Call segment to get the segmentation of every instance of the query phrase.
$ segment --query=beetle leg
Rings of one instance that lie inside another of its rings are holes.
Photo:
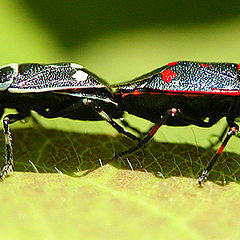
[[[221,145],[212,159],[205,170],[203,172],[201,176],[200,178],[199,176],[198,182],[201,186],[203,182],[206,181],[207,178],[210,171],[220,156],[222,152],[227,144],[231,137],[237,133],[239,129],[239,127],[238,125],[234,123],[232,127],[231,126],[228,132]]]
[[[180,112],[181,111],[175,108],[173,108],[169,110],[162,116],[161,117],[160,121],[155,124],[144,138],[135,146],[131,148],[126,151],[118,153],[113,157],[116,159],[126,154],[129,154],[137,150],[145,145],[155,134],[160,127],[171,117],[175,117],[176,114]]]
[[[134,135],[129,132],[128,132],[116,122],[104,111],[103,111],[101,107],[96,104],[93,100],[88,99],[84,99],[83,103],[86,105],[89,105],[93,107],[94,111],[96,111],[96,113],[98,113],[101,118],[111,124],[119,133],[123,134],[128,137],[134,140],[140,141],[141,140]]]
[[[0,179],[2,179],[9,175],[9,173],[13,171],[14,164],[13,163],[13,157],[12,140],[12,136],[11,131],[9,125],[19,120],[21,120],[28,116],[30,114],[28,113],[24,114],[20,113],[16,114],[10,114],[4,117],[3,120],[3,132],[5,136],[6,155],[6,164],[3,168],[0,174]]]

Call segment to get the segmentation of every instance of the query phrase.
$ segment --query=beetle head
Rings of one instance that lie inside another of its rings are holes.
[[[17,74],[18,69],[18,65],[16,64],[9,64],[11,65],[6,65],[1,67],[0,70],[0,91],[4,91],[5,90],[10,86],[13,81],[13,79]]]

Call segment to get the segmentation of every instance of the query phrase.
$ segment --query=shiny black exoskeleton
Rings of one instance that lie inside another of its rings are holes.
[[[54,118],[61,117],[80,120],[105,120],[109,123],[119,132],[134,140],[139,140],[134,135],[126,131],[112,119],[122,118],[123,111],[115,100],[115,97],[105,82],[78,64],[68,63],[60,63],[58,64],[12,64],[4,66],[0,68],[0,115],[2,116],[5,108],[12,108],[17,110],[17,114],[10,114],[4,117],[3,121],[6,147],[6,164],[0,175],[1,179],[10,173],[13,169],[12,137],[9,125],[10,124],[30,116],[32,110],[47,118]]]
[[[154,71],[144,75],[130,82],[114,86],[117,90],[114,94],[116,97],[116,101],[120,104],[122,109],[133,115],[143,118],[155,123],[154,127],[147,134],[136,146],[131,148],[127,151],[116,154],[115,158],[134,152],[148,142],[162,125],[177,126],[184,126],[192,124],[201,127],[210,127],[219,121],[221,118],[226,117],[229,128],[229,130],[219,149],[199,179],[200,184],[206,180],[209,172],[219,157],[231,136],[238,132],[238,125],[234,122],[236,118],[240,116],[240,65],[231,63],[202,63],[194,62],[180,61],[178,62],[173,62]]]

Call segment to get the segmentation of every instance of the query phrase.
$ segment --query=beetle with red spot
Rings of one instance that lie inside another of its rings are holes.
[[[155,124],[153,128],[148,133],[137,145],[124,152],[116,153],[115,158],[131,153],[144,146],[144,144],[150,140],[162,125],[175,126],[180,126],[195,125],[201,127],[210,127],[217,123],[221,118],[226,117],[229,129],[220,147],[199,179],[199,184],[201,184],[207,179],[209,172],[219,157],[230,138],[238,132],[239,128],[234,119],[240,116],[240,82],[239,65],[232,63],[206,63],[183,61],[169,63],[169,64],[137,78],[132,81],[114,86],[117,90],[114,94],[117,102],[121,105],[122,109],[133,115],[149,120]]]

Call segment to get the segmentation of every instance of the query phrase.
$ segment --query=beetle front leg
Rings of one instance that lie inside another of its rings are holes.
[[[13,171],[13,159],[12,142],[12,136],[11,131],[9,127],[9,123],[10,121],[8,117],[6,115],[3,120],[3,132],[5,136],[6,155],[6,164],[3,168],[1,173],[0,174],[0,179],[2,179],[9,175],[9,173]]]
[[[0,178],[1,180],[10,174],[10,172],[12,172],[14,168],[13,159],[13,155],[12,136],[11,131],[9,125],[19,120],[21,120],[28,116],[29,114],[30,113],[22,114],[18,113],[20,114],[10,114],[4,117],[3,120],[3,131],[5,138],[6,156],[6,163],[2,170],[0,174]]]

